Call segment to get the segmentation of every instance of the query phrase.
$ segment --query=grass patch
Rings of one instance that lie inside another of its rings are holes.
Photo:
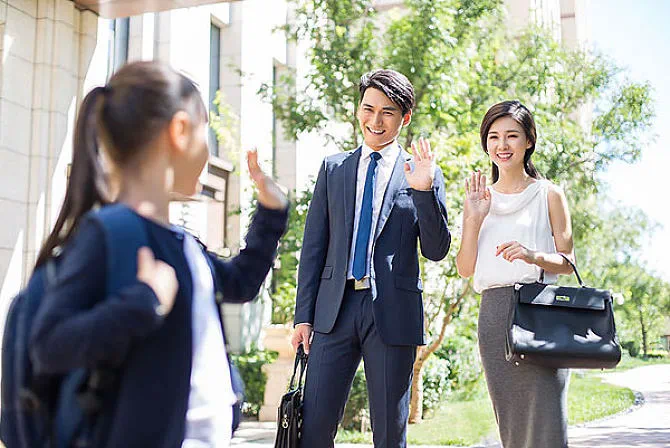
[[[623,411],[633,405],[635,400],[634,393],[630,389],[613,385],[603,381],[596,372],[581,373],[573,372],[570,380],[568,399],[568,407],[569,425],[577,424],[594,420]]]
[[[477,393],[476,398],[466,401],[449,400],[430,419],[426,419],[420,424],[410,425],[408,432],[408,444],[413,445],[457,445],[464,446],[473,445],[496,433],[495,419],[490,402],[487,396]],[[600,371],[577,372],[573,370],[570,381],[568,399],[569,422],[571,425],[594,420],[623,411],[633,404],[635,397],[631,390],[606,383],[599,377]],[[338,431],[336,443],[372,443],[372,433],[361,434],[355,431]],[[481,388],[485,390],[484,380]]]
[[[649,365],[662,364],[666,364],[670,363],[670,357],[664,357],[660,358],[654,357],[647,358],[639,357],[632,357],[625,352],[622,356],[621,362],[618,364],[615,370],[618,371],[628,370],[634,368],[641,367]]]
[[[469,446],[477,443],[496,430],[494,414],[488,398],[469,401],[446,403],[431,419],[425,420],[420,424],[410,425],[408,433],[408,442],[413,445],[454,445]]]
[[[371,444],[373,443],[372,436],[372,432],[363,433],[356,431],[354,431],[339,429],[337,435],[335,442],[338,443],[350,443]]]
[[[495,420],[491,405],[488,399],[477,399],[472,401],[454,402],[447,403],[430,419],[426,419],[422,423],[409,426],[407,437],[408,445],[440,445],[447,446],[451,445],[464,446],[475,444],[495,431]],[[339,430],[336,440],[337,443],[372,443],[372,433],[363,434],[355,431],[347,431]]]

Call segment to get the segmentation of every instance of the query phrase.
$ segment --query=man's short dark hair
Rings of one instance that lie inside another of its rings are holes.
[[[374,88],[379,90],[385,94],[389,99],[398,105],[401,109],[403,116],[413,109],[415,105],[414,89],[411,83],[406,76],[394,70],[382,69],[378,69],[367,73],[362,76],[359,84],[360,98],[362,102],[365,91],[369,88]]]

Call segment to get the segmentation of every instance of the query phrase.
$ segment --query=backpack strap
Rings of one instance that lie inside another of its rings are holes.
[[[90,218],[96,220],[103,228],[106,250],[106,297],[135,282],[137,273],[137,253],[140,248],[149,244],[147,229],[141,217],[130,208],[122,204],[112,204],[90,214]],[[109,368],[100,367],[93,369],[80,369],[69,375],[64,384],[65,393],[61,396],[76,398],[77,407],[68,402],[64,407],[70,410],[67,415],[67,420],[56,423],[64,430],[60,438],[59,446],[68,446],[74,442],[78,446],[91,446],[95,421],[103,406],[102,396],[114,383],[117,376],[115,371]]]
[[[139,248],[149,245],[147,230],[145,224],[140,216],[130,208],[122,204],[114,204],[102,208],[93,215],[102,226],[104,230],[107,256],[106,283],[107,294],[111,295],[122,288],[131,284],[135,281],[137,273],[137,253]]]
[[[106,252],[106,296],[110,296],[125,287],[133,284],[136,280],[138,266],[137,259],[137,252],[141,247],[150,245],[145,224],[140,216],[126,205],[120,204],[113,204],[99,210],[92,215],[104,228]],[[99,368],[91,371],[88,377],[86,387],[79,395],[79,402],[86,413],[93,416],[98,413],[102,405],[99,398],[114,382],[116,378],[115,372],[109,369]]]

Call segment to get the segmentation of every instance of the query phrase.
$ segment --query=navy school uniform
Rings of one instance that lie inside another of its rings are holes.
[[[119,369],[118,385],[106,402],[99,420],[100,439],[96,447],[138,447],[179,448],[184,438],[193,353],[192,334],[192,306],[193,288],[191,272],[184,254],[184,234],[144,218],[149,242],[155,257],[174,267],[179,285],[174,307],[167,316],[161,315],[157,297],[149,286],[138,281],[111,297],[105,297],[106,251],[102,230],[94,220],[84,220],[63,252],[56,283],[46,294],[35,321],[31,343],[31,354],[37,373],[54,374],[64,373],[76,368],[104,365]],[[235,257],[227,262],[208,252],[215,274],[215,283],[225,302],[240,303],[252,300],[257,294],[274,260],[278,241],[286,227],[288,211],[270,210],[259,205],[246,237],[246,247]]]

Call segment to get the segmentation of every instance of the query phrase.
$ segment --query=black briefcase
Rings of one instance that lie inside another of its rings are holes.
[[[549,285],[543,283],[519,284],[515,286],[515,296],[510,310],[508,330],[506,337],[506,359],[518,365],[526,362],[556,368],[580,368],[591,369],[614,368],[621,360],[621,349],[617,338],[610,291],[592,288],[585,286],[574,264],[563,255],[571,265],[581,287]]]
[[[307,365],[308,356],[304,352],[303,346],[301,344],[297,350],[293,372],[287,393],[283,395],[278,409],[277,432],[275,444],[275,448],[298,448],[301,434],[302,420],[302,412],[304,389],[303,379]],[[297,384],[295,381],[298,373],[298,379]]]

